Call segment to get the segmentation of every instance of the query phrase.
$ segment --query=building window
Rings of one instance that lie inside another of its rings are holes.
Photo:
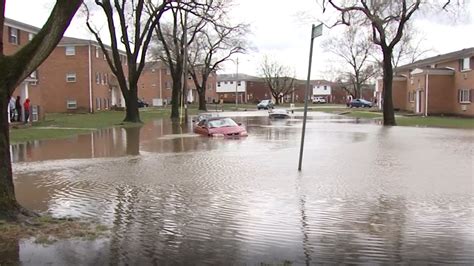
[[[170,75],[171,73],[170,74],[170,70],[168,67],[166,70],[166,75]]]
[[[324,89],[325,90],[327,90],[327,86],[325,84]]]
[[[98,58],[99,58],[100,53],[100,49],[97,45],[95,48],[95,57]]]
[[[35,34],[31,33],[28,33],[28,40],[30,41],[34,38]]]
[[[76,82],[76,73],[67,73],[66,76],[66,81],[69,82]]]
[[[106,61],[106,51],[105,53],[104,51],[103,56],[104,61]]]
[[[461,71],[465,71],[470,70],[470,59],[471,58],[467,57],[460,60],[460,69]]]
[[[106,72],[104,75],[104,79],[105,85],[108,85],[108,75]]]
[[[151,71],[153,74],[155,72],[155,68],[152,68]]]
[[[409,95],[409,102],[415,102],[415,93],[417,92],[413,91],[410,91],[408,97]]]
[[[19,39],[19,31],[18,29],[9,27],[8,29],[9,33],[9,41],[12,45],[13,44],[19,45],[20,44]]]
[[[217,87],[220,87],[221,86],[221,82],[217,82]]]
[[[96,84],[100,84],[100,73],[96,72],[95,78],[96,82]]]
[[[224,84],[227,84],[227,81],[224,81]]]
[[[70,56],[75,55],[75,47],[73,46],[66,46],[65,48],[65,52],[66,56]]]
[[[230,84],[233,84],[233,81],[230,81]]]
[[[170,82],[169,81],[165,81],[165,88],[167,89],[171,89],[170,86]]]
[[[237,83],[238,86],[241,86],[241,82],[239,80]]]
[[[77,109],[77,101],[75,100],[67,100],[67,109]]]
[[[100,110],[101,108],[101,100],[98,96],[96,99],[96,110]]]
[[[32,81],[28,84],[33,85],[37,85],[38,83],[38,70],[36,70],[32,72],[29,77],[32,79],[34,80]]]
[[[103,85],[105,85],[105,74],[100,74],[100,78],[102,86]]]
[[[459,91],[459,96],[458,94],[459,103],[471,103],[471,99],[470,90],[468,89],[462,89],[460,90]]]

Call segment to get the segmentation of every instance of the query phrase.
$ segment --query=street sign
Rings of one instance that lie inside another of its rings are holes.
[[[314,26],[313,24],[312,31],[312,39],[313,39],[322,35],[323,29],[323,25],[322,23],[317,26]]]

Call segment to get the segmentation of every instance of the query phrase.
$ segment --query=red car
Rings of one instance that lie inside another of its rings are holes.
[[[202,120],[195,125],[194,130],[195,133],[200,134],[211,137],[240,137],[247,136],[247,132],[245,128],[230,118],[220,117],[215,117]]]

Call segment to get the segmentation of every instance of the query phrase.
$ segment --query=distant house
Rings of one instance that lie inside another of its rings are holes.
[[[241,73],[237,74],[220,74],[217,76],[216,87],[216,91],[218,98],[224,102],[229,103],[235,103],[237,98],[238,103],[252,103],[264,99],[270,99],[271,97],[270,91],[264,80],[258,77],[253,76]]]
[[[473,96],[474,82],[474,75],[472,69],[474,65],[474,47],[420,60],[397,68],[395,70],[392,86],[392,92],[394,108],[396,109],[409,111],[421,115],[433,115],[446,114],[468,116],[474,116]],[[381,108],[383,87],[382,79],[377,80],[377,86],[375,94]]]

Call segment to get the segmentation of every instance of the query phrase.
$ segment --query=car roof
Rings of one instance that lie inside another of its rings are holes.
[[[211,117],[207,119],[206,120],[206,121],[210,121],[217,120],[226,119],[230,117]]]

